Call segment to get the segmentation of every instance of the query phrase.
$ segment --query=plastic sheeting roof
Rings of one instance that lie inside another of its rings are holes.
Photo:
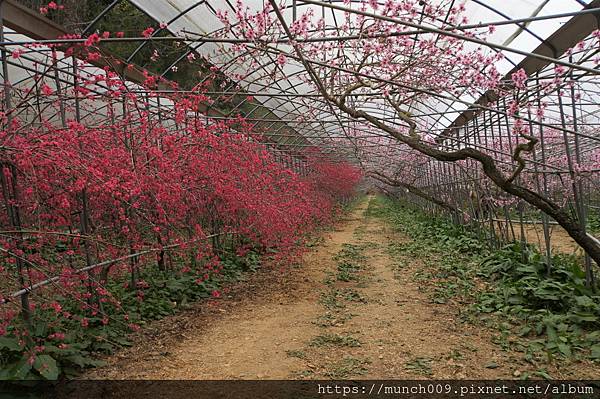
[[[299,62],[289,62],[282,68],[287,80],[266,82],[260,70],[250,64],[232,64],[222,50],[232,44],[205,42],[188,42],[189,46],[216,65],[224,68],[224,72],[231,77],[239,73],[247,75],[239,83],[244,90],[254,94],[256,99],[272,110],[277,116],[308,136],[312,133],[325,130],[328,135],[335,136],[341,134],[339,124],[335,124],[340,116],[333,113],[323,105],[323,111],[312,124],[295,125],[295,121],[310,108],[308,102],[315,101],[309,96],[315,93],[313,88],[299,77],[304,70]],[[235,13],[235,5],[228,0],[168,0],[164,1],[130,0],[137,6],[157,21],[168,23],[168,28],[172,33],[192,32],[205,37],[213,35],[225,27],[216,16],[216,10],[228,10]],[[469,24],[497,22],[537,16],[553,15],[581,10],[591,0],[466,0],[465,5]],[[496,31],[488,38],[490,42],[529,52],[537,47],[571,17],[570,16],[529,22],[519,25],[512,23],[498,26]],[[443,101],[436,99],[415,105],[411,112],[416,116],[430,119],[426,122],[433,130],[441,131],[450,125],[467,106],[464,102],[474,102],[478,99],[467,95],[460,98],[463,102]],[[334,28],[343,20],[343,11],[293,0],[287,0],[283,14],[289,26],[293,20],[293,3],[297,6],[296,15],[301,15],[309,9],[313,9],[315,14],[324,18],[327,26]],[[496,65],[503,76],[526,56],[504,51],[505,58]],[[242,3],[249,8],[251,13],[264,9],[265,0],[247,0]],[[385,109],[372,109],[385,117],[394,113]],[[288,44],[278,44],[279,48],[285,51],[293,51]],[[434,0],[429,3],[460,3],[450,0]],[[262,65],[274,62],[273,58],[257,61]],[[361,2],[353,2],[347,7],[358,8]],[[372,106],[378,108],[379,104],[373,101]],[[333,5],[342,1],[332,0]]]

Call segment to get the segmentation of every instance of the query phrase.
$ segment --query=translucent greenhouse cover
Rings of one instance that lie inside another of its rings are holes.
[[[50,56],[52,49],[44,45],[36,46],[36,51],[29,52],[27,56],[12,60],[8,63],[7,72],[11,85],[16,88],[26,90],[31,87],[32,78],[38,73],[51,66],[53,62]],[[91,99],[81,101],[81,119],[87,123],[94,124],[105,120],[107,113],[105,102]],[[73,67],[73,58],[65,56],[63,52],[57,52],[57,76],[63,84],[72,84],[73,78],[69,73]],[[92,79],[96,76],[104,75],[105,71],[101,68],[79,60],[77,64],[81,78]],[[30,42],[31,38],[8,28],[4,28],[4,33],[10,41],[19,42]],[[60,116],[50,108],[44,108],[43,114],[48,120],[58,122]],[[104,95],[108,90],[104,84],[95,84],[93,89],[97,94]],[[143,89],[141,85],[131,82],[125,82],[128,89],[134,91]],[[172,106],[172,101],[164,97],[160,99],[160,104],[167,107]],[[159,104],[157,98],[150,98],[146,100],[156,108]],[[57,87],[54,80],[49,80],[45,83],[55,91]],[[68,118],[74,118],[74,111],[69,108],[66,112]],[[35,114],[21,115],[26,119],[34,120]],[[116,115],[121,114],[121,109],[117,107],[112,111]],[[24,47],[19,47],[23,51],[29,50]],[[166,121],[161,122],[166,125]]]
[[[224,27],[215,14],[215,10],[233,10],[233,4],[227,0],[212,0],[201,2],[194,0],[130,0],[138,7],[159,22],[169,22],[168,29],[174,33],[188,31],[208,36]],[[465,4],[468,23],[483,23],[579,11],[592,0],[467,0]],[[274,82],[270,84],[258,83],[252,73],[238,83],[250,93],[266,93],[270,95],[255,95],[256,100],[260,101],[276,115],[286,121],[294,120],[303,114],[306,100],[300,97],[294,98],[294,94],[306,94],[313,93],[313,89],[297,76],[304,70],[299,63],[287,63],[283,68],[288,80]],[[571,17],[565,17],[531,22],[526,25],[524,29],[514,24],[501,25],[489,38],[490,42],[529,52],[536,48]],[[416,115],[435,112],[442,115],[426,123],[434,130],[442,130],[453,122],[460,113],[469,106],[463,102],[474,102],[476,99],[466,95],[461,102],[456,102],[433,100],[423,110],[417,109],[410,110]],[[201,42],[189,42],[188,45],[216,65],[225,65],[228,61],[217,47],[229,45]],[[304,3],[297,1],[297,15],[301,15],[311,7],[317,15],[322,15],[328,25],[335,26],[336,22],[342,20],[343,11]],[[501,74],[505,74],[523,59],[523,55],[504,51],[505,59],[498,63],[497,68]],[[320,122],[336,120],[328,110],[323,110],[321,120],[310,125],[309,129],[316,130],[326,126],[331,137],[336,135],[334,125],[325,125]],[[261,0],[246,0],[242,3],[255,12],[263,9],[265,2]],[[246,73],[252,69],[250,65],[237,65],[237,71],[228,70],[228,72]],[[293,17],[291,7],[284,10],[284,17],[291,24]],[[352,2],[348,7],[357,8],[359,3]],[[282,50],[291,51],[289,46],[281,45]],[[389,111],[382,109],[377,111],[385,115]],[[260,60],[261,65],[270,60]],[[303,129],[297,130],[306,130],[307,125],[303,125]],[[292,0],[288,0],[288,7]]]
[[[192,32],[207,36],[224,27],[215,14],[215,10],[232,10],[232,3],[226,0],[210,0],[198,5],[197,0],[179,0],[159,1],[133,0],[131,1],[159,22],[172,21],[167,28],[173,32]],[[591,0],[467,0],[465,4],[468,23],[485,23],[579,11]],[[295,76],[303,69],[299,63],[287,63],[283,69],[287,77],[287,82],[274,82],[270,85],[256,84],[252,74],[239,84],[250,92],[276,94],[288,93],[291,97],[255,96],[259,100],[279,117],[289,120],[302,114],[302,99],[290,100],[295,93],[304,94],[312,92],[311,88]],[[524,51],[531,52],[571,17],[564,17],[530,22],[523,27],[513,24],[500,25],[488,39],[490,43],[500,44]],[[460,113],[468,107],[465,103],[433,100],[426,110],[413,109],[413,114],[438,112],[441,116],[427,122],[433,130],[442,130],[453,122]],[[335,26],[336,22],[343,20],[343,11],[326,8],[297,1],[297,15],[301,15],[310,8],[314,9],[316,15],[323,16],[327,25]],[[224,65],[229,60],[221,59],[214,43],[188,43],[191,47],[217,65]],[[498,63],[497,68],[502,75],[508,72],[524,58],[525,56],[505,51],[503,60]],[[263,9],[265,2],[261,0],[247,0],[243,2],[253,13]],[[293,17],[292,8],[287,8],[284,13],[284,17],[291,25]],[[478,100],[466,95],[461,101],[472,102]],[[352,2],[348,7],[357,8],[360,3]],[[238,70],[237,73],[247,73],[252,68],[248,65],[247,71]],[[324,118],[331,119],[332,115],[324,111]],[[288,46],[282,45],[281,49],[290,50]],[[292,0],[288,0],[288,7]]]

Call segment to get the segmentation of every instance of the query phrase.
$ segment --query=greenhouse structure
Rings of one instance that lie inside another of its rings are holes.
[[[463,392],[453,384],[461,380],[579,380],[570,393],[592,393],[583,381],[600,380],[600,0],[45,0],[0,0],[1,111],[0,172],[0,376],[22,388],[58,390],[59,398],[73,381],[138,380],[363,380],[365,391],[385,389],[371,380],[433,380],[454,381],[420,397]],[[257,389],[287,391],[301,386],[260,385]],[[178,390],[165,384],[154,393],[169,396]],[[132,384],[119,386],[131,395],[144,387]]]

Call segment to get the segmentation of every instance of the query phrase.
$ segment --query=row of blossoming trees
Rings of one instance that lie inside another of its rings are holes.
[[[305,240],[330,221],[339,203],[350,199],[362,174],[352,165],[333,161],[315,148],[285,155],[284,161],[264,141],[269,134],[239,117],[213,120],[199,111],[212,101],[199,88],[189,93],[164,95],[154,92],[159,80],[147,74],[146,86],[131,86],[108,68],[93,74],[84,71],[85,65],[78,61],[69,77],[55,71],[55,64],[32,76],[32,81],[21,87],[4,82],[5,106],[2,113],[0,173],[2,214],[0,240],[2,284],[1,295],[0,349],[4,355],[3,377],[20,378],[38,373],[49,379],[57,375],[56,359],[66,357],[71,364],[86,365],[80,353],[95,346],[81,346],[76,331],[93,328],[93,341],[113,343],[117,339],[113,325],[136,329],[138,320],[122,304],[125,295],[143,304],[146,291],[154,288],[148,277],[158,270],[163,277],[160,284],[168,284],[169,275],[195,283],[199,290],[206,290],[223,270],[223,259],[242,258],[249,253],[261,256],[265,265],[286,265],[299,259]],[[80,57],[98,59],[93,47],[100,39],[97,35],[74,48]],[[27,50],[14,50],[12,59],[19,60]],[[168,106],[157,106],[159,95]],[[213,297],[221,294],[211,288]]]

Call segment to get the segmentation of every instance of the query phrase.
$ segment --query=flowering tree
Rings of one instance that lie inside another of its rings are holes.
[[[435,5],[409,0],[384,2],[361,2],[357,9],[336,5],[328,6],[344,18],[336,25],[326,26],[325,20],[314,15],[311,8],[291,24],[283,17],[284,9],[272,1],[254,15],[241,2],[235,15],[219,14],[229,35],[246,38],[250,43],[223,48],[223,53],[243,54],[242,58],[259,58],[266,53],[278,53],[277,64],[273,66],[273,76],[284,76],[284,66],[290,62],[302,66],[304,73],[301,79],[325,100],[316,106],[340,110],[365,131],[382,132],[404,147],[437,161],[459,163],[465,166],[479,165],[485,178],[500,191],[524,201],[554,218],[596,263],[600,263],[600,245],[590,236],[566,207],[529,184],[523,174],[541,138],[533,126],[549,126],[553,121],[542,98],[554,94],[564,97],[575,83],[571,78],[573,70],[594,74],[593,68],[585,66],[584,62],[598,63],[593,50],[598,47],[599,32],[577,45],[568,53],[581,61],[581,66],[557,59],[551,73],[535,82],[529,81],[525,71],[519,70],[512,75],[510,81],[502,81],[501,75],[493,65],[503,57],[502,52],[491,52],[485,39],[487,34],[493,31],[493,26],[466,31],[457,27],[458,23],[466,23],[464,3],[453,6],[444,2]],[[494,110],[501,116],[505,115],[511,128],[509,139],[497,143],[509,148],[508,159],[499,159],[492,145],[482,150],[468,141],[457,145],[439,144],[428,120],[412,114],[411,108],[424,108],[438,101],[459,101],[465,96],[476,98],[487,91],[494,91],[496,99],[481,108]],[[384,170],[376,170],[377,177],[387,173],[387,181],[408,187],[409,183],[392,170],[398,164],[393,162]],[[564,122],[561,131],[568,135],[575,131]],[[594,169],[588,164],[580,169]]]
[[[3,378],[23,378],[33,369],[46,378],[57,377],[56,357],[81,366],[81,337],[73,337],[83,328],[95,339],[115,340],[109,326],[122,325],[137,330],[141,312],[154,284],[167,284],[169,278],[191,282],[203,293],[222,274],[227,258],[259,254],[265,265],[285,265],[297,261],[306,238],[330,222],[339,202],[351,198],[362,173],[350,164],[337,162],[334,168],[327,155],[314,150],[286,155],[298,162],[281,163],[264,139],[268,134],[240,116],[213,120],[202,113],[213,100],[205,93],[216,73],[189,92],[160,93],[158,86],[176,88],[174,83],[144,71],[145,82],[133,86],[110,68],[90,67],[100,56],[99,43],[113,34],[93,34],[69,48],[52,49],[56,58],[60,49],[68,57],[74,54],[72,84],[67,86],[53,63],[34,75],[32,86],[2,86],[9,105],[1,113],[0,201],[6,210],[0,216],[4,228],[0,236],[1,272],[5,279],[0,298],[3,307],[0,334],[6,349],[17,358],[11,368],[4,370]],[[34,45],[15,49],[10,55],[17,63]],[[138,309],[133,315],[123,304],[132,300]],[[291,166],[300,163],[306,166],[302,169]],[[142,35],[153,34],[149,27]]]

